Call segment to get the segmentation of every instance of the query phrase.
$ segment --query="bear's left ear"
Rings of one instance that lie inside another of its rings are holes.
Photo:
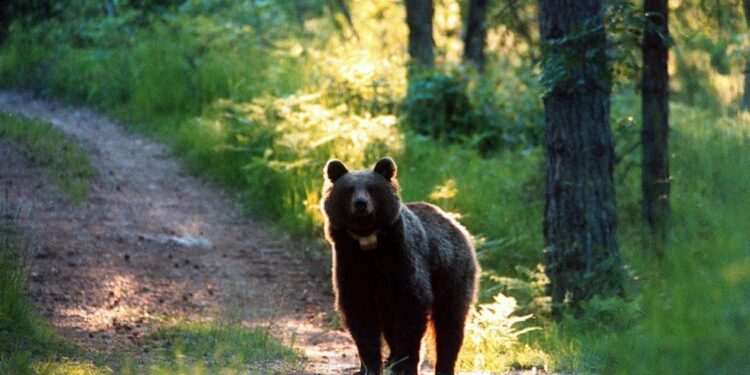
[[[330,181],[335,183],[338,179],[344,175],[349,172],[345,164],[339,160],[335,159],[332,159],[327,162],[325,169],[325,175]]]
[[[389,157],[380,158],[376,163],[374,167],[374,171],[379,174],[383,176],[385,179],[390,181],[392,178],[396,176],[397,171],[397,167],[395,161]]]

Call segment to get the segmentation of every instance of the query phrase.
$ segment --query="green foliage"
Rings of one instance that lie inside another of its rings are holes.
[[[636,301],[640,315],[636,326],[612,338],[607,353],[609,360],[604,372],[629,373],[663,373],[668,374],[697,373],[735,374],[747,372],[750,358],[744,350],[750,333],[748,322],[750,279],[749,266],[750,252],[748,232],[740,230],[750,225],[750,216],[744,208],[750,204],[750,174],[747,169],[750,144],[750,120],[746,117],[717,118],[685,106],[672,106],[677,129],[673,138],[673,169],[674,181],[672,198],[675,220],[672,241],[663,262],[653,269],[654,276],[647,280],[642,293]]]
[[[618,48],[608,48],[607,52],[611,67],[613,84],[629,87],[640,79],[640,49],[644,28],[654,28],[653,23],[649,22],[643,14],[642,4],[628,0],[608,0],[605,23],[607,30],[608,44]],[[672,44],[669,35],[661,34],[661,37],[668,41],[668,45]]]
[[[9,211],[9,207],[4,204],[2,208],[0,222],[0,340],[3,344],[0,348],[0,371],[6,366],[15,367],[14,362],[22,362],[23,358],[19,357],[14,359],[13,354],[17,352],[35,353],[44,352],[59,345],[51,329],[36,312],[28,300],[25,292],[26,280],[26,271],[21,262],[21,256],[14,243],[15,231],[13,219],[17,213]]]
[[[0,374],[71,374],[77,372],[60,370],[62,361],[68,369],[78,367],[73,362],[54,360],[59,355],[69,355],[74,352],[61,340],[56,336],[52,328],[37,312],[29,301],[26,291],[28,270],[23,263],[23,249],[18,246],[16,235],[17,230],[15,220],[18,214],[7,201],[1,201],[0,206],[0,344]],[[39,363],[38,358],[50,358],[46,363]],[[88,371],[84,374],[97,374],[102,372]]]
[[[301,94],[277,99],[260,99],[244,104],[221,100],[204,116],[185,126],[177,146],[178,152],[184,153],[196,168],[221,178],[243,188],[249,208],[258,213],[268,215],[280,221],[292,232],[305,235],[320,228],[322,221],[319,211],[318,204],[322,183],[322,169],[328,158],[337,157],[346,161],[353,167],[362,167],[376,157],[398,149],[401,140],[396,131],[396,119],[392,116],[363,117],[347,111],[347,107],[341,105],[331,108],[320,104],[320,93],[305,95]]]
[[[267,372],[269,368],[290,372],[294,370],[300,358],[296,352],[278,342],[268,331],[258,328],[247,328],[237,324],[215,323],[181,323],[160,329],[148,338],[158,347],[156,355],[141,365],[126,370],[123,372],[136,374],[145,372],[153,374],[188,373],[226,373]]]
[[[480,304],[473,313],[466,327],[466,335],[469,339],[465,341],[457,367],[461,370],[476,370],[497,372],[506,371],[512,368],[519,368],[542,367],[546,361],[546,353],[523,343],[518,339],[523,335],[541,328],[532,326],[533,327],[520,328],[516,326],[528,320],[532,315],[518,316],[514,315],[517,309],[516,300],[498,293],[491,303]]]
[[[409,83],[409,92],[404,101],[402,113],[404,123],[414,132],[448,143],[462,143],[475,148],[483,155],[487,156],[504,150],[521,148],[528,149],[537,146],[541,140],[542,126],[542,110],[536,97],[539,89],[534,76],[499,60],[498,65],[519,73],[513,77],[508,77],[502,69],[482,77],[472,77],[457,72],[445,73],[434,71],[427,71],[414,76]]]
[[[479,130],[473,135],[471,145],[479,149],[483,155],[496,154],[504,150],[518,150],[527,151],[542,144],[543,136],[543,108],[540,99],[542,88],[536,74],[523,65],[517,66],[502,59],[491,59],[490,63],[496,67],[477,78],[469,92],[471,101],[479,122]]]
[[[557,329],[546,329],[539,342],[550,356],[549,367],[560,369],[572,369],[583,372],[627,374],[669,374],[702,373],[732,374],[747,372],[748,357],[744,351],[750,332],[747,316],[750,297],[747,293],[749,282],[750,238],[744,229],[750,222],[750,217],[744,208],[748,205],[750,174],[746,168],[750,137],[750,119],[746,116],[719,117],[709,112],[678,104],[672,104],[673,129],[671,170],[674,179],[671,198],[674,218],[670,244],[663,259],[659,262],[649,253],[648,238],[638,215],[621,214],[620,229],[622,255],[628,267],[631,301],[614,298],[592,300],[586,305],[582,317],[567,320]],[[629,201],[638,196],[639,178],[623,180],[619,195]]]
[[[549,316],[550,312],[550,297],[546,295],[546,289],[549,283],[549,280],[541,264],[537,264],[537,268],[533,269],[522,266],[516,266],[516,271],[517,277],[504,276],[497,275],[490,271],[485,272],[489,280],[485,281],[485,286],[482,297],[499,293],[507,295],[512,295],[518,300],[519,305],[515,312],[522,314],[533,314],[534,316],[541,317]]]
[[[0,65],[0,78],[5,85],[12,83],[21,87],[38,90],[44,87],[47,83],[45,77],[46,63],[51,57],[50,51],[37,41],[42,37],[41,33],[28,32],[19,27],[12,29],[13,33],[5,45],[2,52],[2,65]]]
[[[406,122],[418,133],[449,142],[456,142],[477,132],[477,120],[467,94],[468,83],[466,79],[454,74],[447,74],[431,71],[427,71],[410,78],[409,89],[404,105],[404,111]]]
[[[45,167],[53,183],[57,184],[69,200],[74,203],[80,203],[84,201],[90,185],[97,173],[91,164],[85,151],[68,138],[59,130],[49,124],[38,121],[30,120],[20,116],[0,112],[0,139],[8,139],[17,144],[30,160]]]
[[[246,100],[266,92],[282,94],[299,88],[298,76],[302,73],[302,64],[281,46],[271,55],[261,48],[264,41],[250,25],[228,22],[211,14],[194,16],[178,13],[170,17],[155,18],[143,25],[144,14],[136,9],[121,9],[113,16],[93,5],[82,13],[91,13],[91,18],[79,19],[80,15],[73,14],[24,27],[15,23],[1,55],[0,82],[55,95],[120,113],[131,119],[143,121],[156,117],[178,113],[182,116],[195,115],[219,97]]]

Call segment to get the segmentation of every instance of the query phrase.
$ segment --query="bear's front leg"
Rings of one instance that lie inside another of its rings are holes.
[[[381,336],[379,319],[374,309],[366,309],[355,308],[344,310],[345,322],[357,347],[361,365],[359,374],[364,375],[381,375],[382,369]]]

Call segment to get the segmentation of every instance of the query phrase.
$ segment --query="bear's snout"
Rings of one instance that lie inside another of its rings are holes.
[[[351,207],[351,212],[356,216],[367,216],[372,214],[373,208],[372,201],[369,195],[366,191],[356,191],[352,198]]]

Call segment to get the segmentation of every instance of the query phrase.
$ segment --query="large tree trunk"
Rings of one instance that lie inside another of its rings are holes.
[[[483,71],[484,65],[484,49],[487,31],[486,26],[486,17],[488,0],[470,0],[468,20],[464,40],[464,52],[463,57],[465,63],[470,63],[479,71]]]
[[[744,72],[745,75],[743,95],[741,103],[741,108],[746,110],[750,109],[750,57],[747,57]],[[750,0],[743,0],[743,9],[746,22],[746,27],[750,30]]]
[[[409,30],[409,39],[408,50],[414,65],[424,68],[432,68],[434,61],[434,42],[432,32],[434,10],[432,0],[406,0],[406,19]]]
[[[644,0],[644,11],[647,21],[642,45],[643,67],[641,86],[642,98],[642,114],[643,120],[641,138],[643,151],[642,166],[642,180],[643,206],[645,217],[650,227],[658,249],[662,248],[667,238],[670,219],[670,205],[669,200],[670,186],[668,134],[669,136],[669,83],[667,66],[668,56],[668,46],[666,40],[668,33],[668,13],[667,0]]]
[[[544,47],[544,80],[548,90],[544,98],[546,183],[545,190],[544,232],[546,259],[546,271],[550,279],[549,292],[552,298],[553,315],[558,319],[562,316],[564,304],[568,302],[575,313],[580,312],[580,303],[596,295],[609,296],[622,294],[622,274],[616,238],[616,210],[613,174],[614,157],[613,138],[609,122],[610,106],[611,75],[606,54],[606,33],[604,29],[604,10],[599,0],[540,0],[539,15],[541,36]]]

